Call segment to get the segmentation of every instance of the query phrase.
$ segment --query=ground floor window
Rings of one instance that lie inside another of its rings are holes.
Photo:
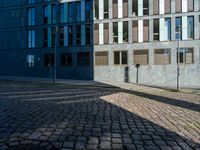
[[[72,64],[72,53],[62,53],[61,55],[60,53],[60,58],[61,66],[71,66]]]
[[[44,54],[44,66],[49,67],[55,66],[54,65],[54,54]]]
[[[34,67],[34,55],[27,55],[27,59],[28,67]]]
[[[190,64],[192,64],[194,61],[194,52],[193,48],[180,48],[179,51],[179,56],[177,51],[177,63],[179,60],[179,63]]]
[[[124,65],[128,64],[128,56],[127,51],[114,51],[114,65]]]
[[[80,66],[89,66],[90,64],[90,53],[88,52],[78,52],[77,55],[77,65]]]
[[[171,60],[170,53],[170,49],[155,49],[154,52],[154,64],[157,65],[165,65],[170,64]]]
[[[134,64],[147,65],[148,65],[149,60],[148,59],[148,50],[134,50],[133,56],[134,54],[133,58],[134,56]]]
[[[95,65],[98,66],[104,66],[108,65],[108,52],[95,52]]]

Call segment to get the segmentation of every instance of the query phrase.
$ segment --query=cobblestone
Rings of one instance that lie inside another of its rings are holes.
[[[14,149],[17,150],[35,149],[40,150],[46,149],[55,150],[60,149],[64,150],[85,149],[93,150],[98,149],[106,149],[155,150],[200,150],[200,96],[198,95],[183,93],[177,93],[161,90],[146,90],[137,88],[132,90],[116,88],[74,87],[64,87],[41,84],[16,83],[0,81],[0,150]]]

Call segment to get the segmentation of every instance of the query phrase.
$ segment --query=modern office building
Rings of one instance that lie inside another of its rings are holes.
[[[26,0],[14,1],[0,0],[0,75],[38,77],[53,77],[54,64],[56,64],[57,78],[74,79],[82,79],[102,81],[114,81],[129,82],[133,83],[138,82],[142,84],[165,85],[176,85],[177,77],[177,62],[180,62],[180,68],[181,84],[184,86],[200,86],[200,0],[59,0]]]

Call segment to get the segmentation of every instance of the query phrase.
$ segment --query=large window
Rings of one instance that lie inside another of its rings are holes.
[[[138,16],[138,0],[132,0],[132,10],[133,16]]]
[[[123,41],[124,43],[128,43],[128,21],[124,21],[123,24]]]
[[[194,61],[194,52],[193,48],[180,48],[179,51],[179,56],[177,53],[177,63],[179,60],[179,63],[190,64],[192,64]]]
[[[154,52],[154,64],[157,65],[165,65],[170,64],[170,49],[156,49]]]
[[[71,46],[73,45],[73,26],[71,25],[69,26],[68,27],[68,45]]]
[[[68,21],[70,22],[74,22],[76,18],[75,19],[76,13],[75,3],[74,2],[70,2],[69,4],[68,2]]]
[[[188,19],[188,39],[193,39],[194,37],[194,17],[193,16],[189,16]]]
[[[177,17],[176,20],[176,26],[175,30],[176,34],[176,39],[179,40],[177,39],[182,39],[182,29],[181,31],[182,25],[182,18],[181,17]],[[180,34],[178,31],[178,27],[180,27]]]
[[[113,8],[112,6],[113,14],[112,13],[113,17],[114,18],[118,18],[118,0],[113,0]]]
[[[154,24],[153,22],[154,26],[154,31],[153,29],[154,32],[153,33],[154,41],[159,41],[159,19],[154,19]]]
[[[64,12],[65,14],[64,9],[64,4],[62,4],[64,3],[60,4],[60,22],[63,23],[64,21]]]
[[[51,54],[44,54],[44,66],[47,67],[53,67],[54,65],[54,54],[50,53]]]
[[[90,64],[90,53],[88,52],[81,52],[77,53],[77,65],[80,66],[89,66]]]
[[[104,66],[108,65],[108,52],[95,52],[95,65],[100,66]]]
[[[114,22],[113,25],[113,43],[118,43],[118,22]]]
[[[99,19],[99,0],[94,0],[94,11],[95,9],[94,13],[96,13],[94,15],[95,19]]]
[[[86,30],[86,36],[85,34],[86,44],[90,44],[90,36],[91,38],[90,33],[90,24],[86,24],[85,26]]]
[[[143,15],[149,15],[149,0],[143,0]]]
[[[64,46],[64,27],[63,26],[59,28],[59,42],[60,46]]]
[[[27,61],[28,67],[34,67],[34,55],[27,55]]]
[[[143,23],[143,40],[144,42],[148,42],[149,40],[149,20],[144,20]]]
[[[76,2],[76,19],[77,21],[81,21],[81,2],[79,1],[80,2]]]
[[[187,3],[187,8],[188,12],[194,11],[194,0],[188,0]]]
[[[49,7],[45,6],[43,8],[43,23],[46,24],[48,23],[48,8]]]
[[[85,18],[86,20],[90,20],[91,12],[91,4],[90,0],[86,0],[85,3]]]
[[[28,25],[31,26],[35,25],[35,8],[31,7],[33,8],[28,8]]]
[[[128,17],[128,0],[123,0],[123,16],[124,18]]]
[[[128,56],[127,51],[114,51],[114,65],[127,65],[128,61]]]
[[[35,30],[28,30],[28,48],[34,48],[35,46]]]
[[[171,19],[170,18],[166,18],[165,21],[165,40],[170,41],[171,39]]]
[[[109,17],[109,0],[104,0],[104,19],[108,19]]]
[[[136,20],[132,22],[132,42],[134,43],[138,42],[138,21]]]
[[[148,50],[134,50],[134,54],[133,52],[134,57],[133,55],[134,60],[134,64],[147,65],[148,63]]]
[[[56,8],[57,7],[54,3],[54,5],[52,5],[52,22],[53,24],[57,23],[57,19]]]
[[[60,60],[61,66],[71,66],[72,64],[72,53],[61,53],[60,56]]]

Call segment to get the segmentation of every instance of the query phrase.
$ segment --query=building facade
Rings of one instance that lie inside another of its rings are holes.
[[[75,79],[84,79],[102,81],[115,81],[136,83],[158,85],[176,85],[177,71],[177,62],[180,62],[181,85],[186,86],[200,86],[200,0],[92,0],[64,0],[60,1],[46,0],[30,0],[12,1],[0,0],[0,75],[6,75],[48,77],[53,77],[53,72],[54,62],[56,59],[57,73],[58,78]],[[56,46],[56,58],[54,51]],[[179,26],[180,32],[176,31]],[[177,47],[180,47],[178,52]]]

